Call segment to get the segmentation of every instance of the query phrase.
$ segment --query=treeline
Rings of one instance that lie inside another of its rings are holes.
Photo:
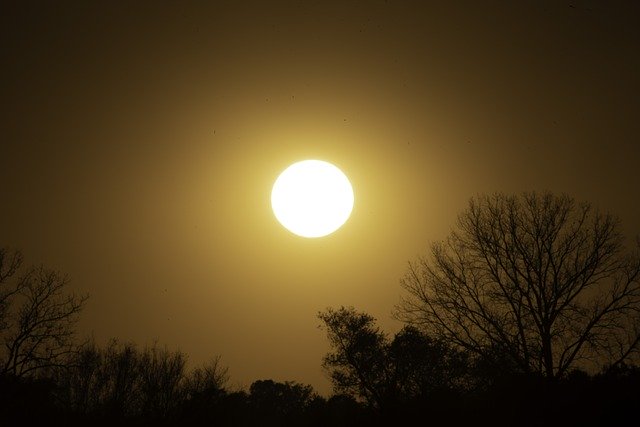
[[[623,365],[592,375],[576,369],[562,379],[551,382],[540,376],[496,371],[411,328],[406,328],[388,340],[374,341],[369,333],[376,330],[373,318],[350,309],[343,308],[332,313],[348,314],[343,320],[352,321],[360,316],[369,319],[364,328],[353,329],[343,348],[327,354],[324,363],[336,386],[336,393],[328,398],[317,395],[311,386],[293,382],[279,382],[267,379],[253,382],[247,391],[230,389],[228,372],[217,357],[203,366],[186,369],[186,354],[155,345],[143,348],[113,340],[102,348],[92,342],[85,344],[63,364],[28,376],[3,375],[0,379],[1,425],[59,425],[194,426],[205,425],[228,426],[387,426],[405,424],[417,420],[431,425],[558,426],[588,426],[619,425],[638,418],[638,391],[640,387],[640,367]]]
[[[67,293],[67,277],[43,267],[23,268],[21,253],[0,248],[0,426],[22,423],[84,425],[357,426],[394,426],[418,422],[435,425],[550,426],[594,426],[640,423],[640,237],[630,249],[615,218],[564,195],[525,193],[521,195],[494,194],[473,199],[458,218],[458,226],[445,241],[433,243],[430,255],[411,263],[400,284],[405,292],[393,315],[406,325],[392,337],[384,332],[372,316],[351,307],[330,308],[317,314],[330,346],[321,364],[332,382],[334,394],[327,398],[318,395],[310,385],[266,379],[256,381],[246,390],[232,390],[228,385],[228,372],[216,356],[204,366],[188,369],[186,354],[155,345],[142,348],[115,340],[102,347],[90,342],[78,345],[74,326],[87,297]]]
[[[92,342],[85,344],[58,366],[39,371],[37,375],[19,376],[5,373],[0,379],[0,400],[2,407],[1,425],[17,425],[22,423],[73,425],[231,425],[246,426],[261,425],[353,425],[366,420],[367,412],[364,406],[347,396],[336,396],[326,399],[317,395],[311,386],[293,382],[255,381],[248,390],[232,390],[228,387],[229,375],[217,356],[205,365],[191,369],[186,369],[187,355],[179,351],[171,351],[156,344],[141,349],[131,343],[121,343],[113,339],[103,348]]]

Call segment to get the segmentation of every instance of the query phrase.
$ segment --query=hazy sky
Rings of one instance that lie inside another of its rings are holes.
[[[409,261],[426,252],[430,243],[446,237],[471,196],[497,191],[548,190],[567,193],[618,215],[630,236],[640,233],[640,138],[640,3],[595,1],[411,2],[393,1],[199,2],[178,1],[24,2],[0,6],[0,183],[0,245],[22,249],[28,263],[42,263],[69,274],[73,290],[91,294],[78,329],[103,344],[110,336],[144,345],[155,340],[186,352],[195,365],[219,354],[230,370],[233,385],[246,386],[259,379],[302,381],[324,394],[331,390],[320,363],[329,346],[316,315],[321,310],[346,304],[374,315],[389,334],[401,327],[390,315],[401,294],[399,283]],[[280,172],[293,162],[308,158],[326,159],[340,167],[350,178],[355,192],[354,212],[344,227],[326,238],[304,239],[291,234],[277,222],[270,208],[270,188]]]

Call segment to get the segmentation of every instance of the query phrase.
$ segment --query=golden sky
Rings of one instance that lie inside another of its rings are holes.
[[[567,193],[618,215],[630,236],[640,233],[639,169],[640,141],[640,7],[634,2],[575,1],[521,2],[415,2],[389,1],[306,1],[22,2],[0,6],[1,103],[0,128],[0,245],[21,248],[28,262],[45,264],[70,274],[72,289],[91,294],[80,324],[81,334],[93,334],[100,343],[113,336],[143,345],[155,340],[188,353],[194,365],[220,354],[234,385],[247,386],[257,379],[291,380],[313,385],[320,393],[329,393],[329,383],[321,370],[321,358],[330,349],[315,314],[328,307],[350,305],[374,315],[389,334],[401,327],[390,315],[401,294],[399,283],[408,261],[426,252],[430,243],[446,237],[471,196],[496,191],[548,190]],[[333,162],[349,176],[355,192],[354,211],[345,226],[326,238],[304,239],[287,232],[276,220],[270,208],[270,188],[280,172],[292,163],[309,157]]]

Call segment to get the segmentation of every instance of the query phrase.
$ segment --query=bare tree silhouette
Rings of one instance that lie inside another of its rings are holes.
[[[113,338],[102,349],[91,339],[66,361],[66,368],[56,370],[57,398],[64,406],[79,414],[91,414],[110,419],[123,419],[129,417],[145,417],[149,419],[167,419],[178,416],[182,406],[186,404],[191,409],[205,409],[215,404],[217,399],[225,393],[224,387],[228,379],[228,369],[220,363],[220,357],[215,357],[208,363],[189,371],[186,368],[187,355],[179,350],[173,351],[159,345],[155,342],[141,350],[133,343],[122,343]]]
[[[16,284],[10,284],[9,281],[16,273],[22,265],[23,259],[22,254],[18,251],[10,251],[4,248],[0,248],[0,333],[4,333],[5,329],[9,326],[8,312],[13,297],[20,291],[20,287]]]
[[[74,335],[77,319],[87,297],[67,292],[68,277],[42,266],[28,269],[21,276],[17,277],[22,265],[22,255],[16,251],[11,253],[3,248],[0,252],[0,330],[3,347],[0,362],[0,374],[23,376],[45,369],[59,366],[68,355],[75,350]]]
[[[592,364],[615,366],[637,354],[640,337],[640,259],[638,252],[625,249],[617,220],[609,214],[602,214],[587,204],[579,204],[567,196],[532,192],[519,195],[498,194],[471,199],[467,209],[458,218],[458,228],[443,242],[433,244],[430,257],[424,257],[413,263],[401,283],[407,294],[396,308],[396,317],[430,332],[487,360],[499,360],[521,372],[539,373],[548,378],[560,378],[571,368]]]
[[[140,375],[140,364],[137,347],[132,343],[119,343],[116,339],[112,339],[102,353],[102,362],[99,366],[97,386],[94,394],[99,397],[98,404],[100,409],[105,415],[118,417],[120,416],[138,414],[140,405],[139,381]]]
[[[67,361],[67,367],[55,370],[56,381],[59,385],[57,395],[59,401],[70,410],[79,414],[86,414],[96,410],[104,396],[104,391],[107,381],[107,377],[104,373],[102,367],[105,363],[105,354],[96,344],[92,338],[84,343],[75,354],[71,355]]]
[[[216,398],[224,389],[230,378],[228,367],[222,365],[220,356],[216,356],[202,366],[197,367],[190,372],[185,379],[184,389],[188,399],[197,399]]]
[[[149,414],[159,417],[167,417],[183,399],[184,392],[183,385],[185,374],[186,355],[180,351],[172,352],[165,347],[159,348],[156,342],[151,347],[147,347],[140,355],[140,389],[142,400],[142,413]]]

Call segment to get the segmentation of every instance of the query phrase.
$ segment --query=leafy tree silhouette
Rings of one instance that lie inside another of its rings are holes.
[[[256,417],[256,421],[267,425],[296,424],[301,422],[307,410],[310,406],[313,400],[317,397],[311,386],[289,381],[285,382],[276,382],[272,380],[258,380],[251,384],[249,392],[249,400]]]
[[[336,394],[344,394],[357,398],[386,416],[393,417],[397,415],[397,409],[410,401],[422,400],[440,393],[461,391],[469,384],[466,354],[450,347],[446,342],[432,338],[410,326],[405,327],[390,340],[375,324],[375,318],[365,313],[359,312],[352,307],[341,307],[336,310],[330,308],[318,314],[319,318],[323,321],[332,350],[323,358],[323,367],[329,374]]]
[[[384,404],[384,397],[390,385],[387,380],[389,376],[388,367],[385,359],[384,348],[387,342],[386,336],[375,324],[375,318],[365,313],[358,312],[352,307],[342,307],[336,310],[330,308],[317,315],[324,324],[332,351],[323,358],[323,368],[329,373],[335,392],[350,395],[365,401],[368,405],[378,408]]]

